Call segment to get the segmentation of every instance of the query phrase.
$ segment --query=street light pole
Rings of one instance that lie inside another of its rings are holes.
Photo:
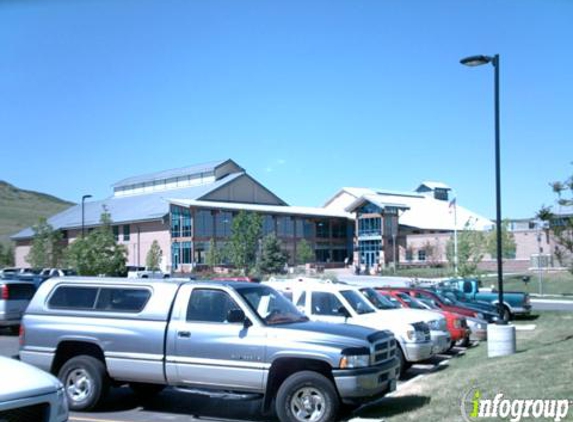
[[[494,66],[494,73],[495,131],[495,162],[496,184],[496,227],[497,231],[496,235],[498,292],[498,309],[500,317],[498,321],[499,324],[505,324],[504,317],[505,311],[503,297],[503,263],[502,259],[501,208],[501,188],[500,165],[500,109],[499,86],[499,77],[500,59],[498,54],[492,56],[473,56],[462,59],[459,63],[472,67],[490,63]]]
[[[84,204],[86,199],[93,197],[92,196],[92,195],[87,194],[82,196],[81,205],[81,212],[82,216],[81,221],[81,237],[83,238],[85,234],[85,214],[84,210],[85,206]]]

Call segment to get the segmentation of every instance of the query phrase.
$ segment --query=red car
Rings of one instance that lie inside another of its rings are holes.
[[[428,290],[416,288],[400,287],[398,288],[383,288],[383,290],[388,291],[396,291],[405,293],[415,298],[426,298],[430,299],[442,310],[456,313],[462,315],[474,318],[478,318],[478,312],[463,307],[452,305],[447,304],[440,296],[433,292]]]
[[[467,325],[467,322],[464,316],[454,312],[440,309],[436,309],[436,311],[441,313],[446,318],[447,328],[451,336],[452,342],[459,342],[464,345],[469,342],[470,330]],[[428,308],[406,293],[396,290],[389,290],[377,289],[378,292],[398,302],[402,307],[407,308],[426,310]]]

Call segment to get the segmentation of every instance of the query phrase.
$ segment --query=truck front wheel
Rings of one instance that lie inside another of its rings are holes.
[[[80,355],[71,359],[64,364],[58,373],[58,377],[63,384],[68,401],[69,408],[72,410],[90,410],[97,406],[107,393],[109,389],[109,378],[104,363],[92,356],[86,355]]]
[[[282,422],[332,422],[336,420],[340,403],[337,393],[332,382],[324,376],[316,372],[308,371],[301,371],[290,376],[283,382],[278,391],[276,401],[276,410],[278,418]]]

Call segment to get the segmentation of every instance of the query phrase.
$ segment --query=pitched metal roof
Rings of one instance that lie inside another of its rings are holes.
[[[227,210],[240,210],[278,214],[283,214],[322,217],[336,217],[341,218],[354,219],[353,215],[347,212],[316,207],[289,206],[283,205],[267,205],[229,202],[209,201],[186,199],[180,199],[170,198],[169,202],[173,204],[188,207],[192,207],[213,208]]]
[[[203,185],[152,193],[118,197],[112,197],[102,200],[84,202],[84,223],[86,227],[99,225],[101,215],[104,206],[110,214],[112,221],[117,224],[140,221],[147,221],[160,219],[169,212],[169,201],[165,198],[192,199],[198,199],[234,180],[244,175],[244,173],[234,173],[226,176],[215,182]],[[81,205],[75,205],[49,218],[48,223],[55,229],[76,229],[81,228]],[[10,237],[14,240],[33,238],[33,229],[29,227]]]
[[[346,210],[350,210],[353,205],[362,198],[369,200],[377,205],[394,206],[398,205],[409,208],[400,215],[399,220],[400,225],[426,230],[453,231],[455,226],[460,231],[468,222],[474,230],[487,230],[493,227],[492,221],[461,206],[456,204],[456,224],[454,224],[454,211],[449,202],[424,195],[385,192],[364,188],[342,188],[346,192],[355,197],[354,201],[347,206]]]
[[[114,188],[155,181],[170,179],[172,178],[203,173],[213,172],[217,167],[230,160],[222,160],[198,164],[191,166],[167,170],[130,177],[119,181],[112,185]]]

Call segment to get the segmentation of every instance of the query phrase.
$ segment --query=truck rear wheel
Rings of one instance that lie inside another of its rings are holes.
[[[340,403],[337,393],[332,382],[324,376],[316,372],[310,371],[301,371],[290,376],[283,382],[278,391],[276,401],[276,412],[278,417],[281,422],[334,422],[337,416]]]
[[[72,410],[90,410],[96,407],[106,395],[109,389],[109,378],[104,363],[92,356],[86,355],[80,355],[69,360],[63,365],[58,374],[58,377],[63,384],[68,401],[69,408]]]

